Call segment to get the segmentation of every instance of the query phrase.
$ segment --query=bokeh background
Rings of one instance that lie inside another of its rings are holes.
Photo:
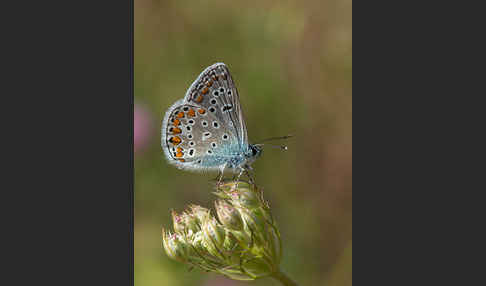
[[[215,197],[212,193],[210,180],[215,176],[180,171],[166,163],[160,144],[160,124],[166,110],[171,104],[185,95],[186,90],[204,68],[216,62],[227,63],[237,86],[246,118],[250,141],[254,142],[270,137],[291,134],[295,137],[284,142],[290,149],[286,152],[266,147],[263,156],[254,163],[256,180],[270,204],[281,231],[284,248],[282,270],[302,285],[352,285],[352,38],[352,0],[296,0],[284,1],[262,0],[231,1],[215,0],[135,0],[135,248],[135,286],[194,285],[235,286],[242,285],[280,285],[270,278],[249,282],[239,282],[195,269],[189,272],[186,266],[168,259],[161,247],[161,227],[171,227],[169,210],[183,211],[188,204],[193,203],[212,208]]]

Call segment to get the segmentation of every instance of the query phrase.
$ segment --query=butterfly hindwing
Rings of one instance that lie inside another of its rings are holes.
[[[210,113],[206,107],[181,101],[177,101],[168,111],[164,119],[162,133],[162,143],[165,154],[170,163],[182,169],[187,169],[200,171],[218,169],[224,164],[225,160],[228,156],[227,152],[231,150],[224,146],[230,146],[231,133],[223,127],[223,124],[214,114]]]

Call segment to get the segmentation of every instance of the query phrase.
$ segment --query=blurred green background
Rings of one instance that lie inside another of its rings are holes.
[[[291,134],[296,136],[284,142],[290,149],[286,152],[266,147],[262,157],[254,163],[256,183],[262,188],[281,230],[284,249],[282,269],[302,286],[319,285],[352,285],[352,92],[352,0],[308,1],[282,1],[260,0],[233,1],[211,0],[200,1],[177,0],[161,1],[135,0],[135,282],[135,286],[224,285],[280,285],[270,278],[249,282],[239,282],[195,269],[191,271],[184,265],[168,259],[161,247],[161,227],[172,227],[169,210],[183,211],[190,202],[212,208],[214,199],[210,181],[215,175],[194,174],[171,167],[165,160],[160,145],[160,124],[166,110],[171,104],[185,95],[186,90],[204,68],[216,62],[224,62],[229,68],[239,91],[248,129],[250,143],[270,137]]]

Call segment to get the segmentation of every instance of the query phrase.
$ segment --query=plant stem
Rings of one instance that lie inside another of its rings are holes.
[[[271,275],[274,279],[275,279],[282,283],[283,285],[288,286],[298,286],[298,284],[289,278],[287,275],[280,271],[278,271]]]

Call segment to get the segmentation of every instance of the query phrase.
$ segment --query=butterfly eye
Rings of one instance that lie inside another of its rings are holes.
[[[258,151],[254,148],[252,148],[252,155],[255,156],[256,156],[257,152]]]

